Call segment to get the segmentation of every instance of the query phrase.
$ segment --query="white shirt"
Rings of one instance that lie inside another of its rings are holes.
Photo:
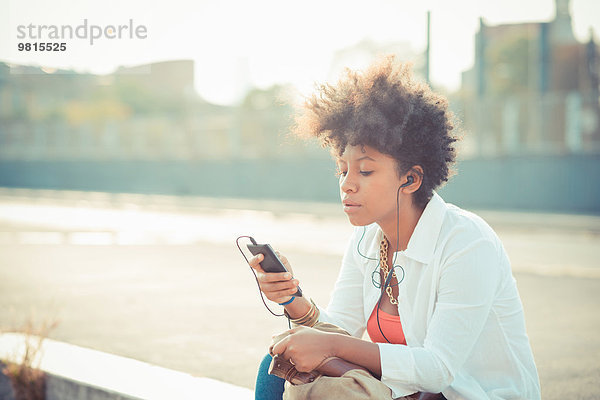
[[[512,273],[509,260],[501,242],[490,226],[478,216],[447,203],[434,192],[418,222],[406,250],[395,253],[395,265],[401,265],[405,273],[404,280],[399,284],[398,310],[407,345],[379,343],[383,383],[392,389],[393,398],[419,392],[442,392],[447,399],[540,399],[539,379],[526,331],[522,305]],[[372,284],[372,271],[378,271],[379,244],[384,234],[376,223],[368,226],[355,228],[342,262],[342,266],[327,309],[321,309],[320,320],[338,325],[357,337],[362,337],[369,318],[382,292]],[[400,280],[403,273],[397,268]]]

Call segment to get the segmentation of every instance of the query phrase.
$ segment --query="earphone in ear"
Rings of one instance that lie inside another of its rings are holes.
[[[413,176],[408,176],[407,178],[407,182],[404,184],[399,187],[402,188],[411,184],[415,181],[414,180]]]

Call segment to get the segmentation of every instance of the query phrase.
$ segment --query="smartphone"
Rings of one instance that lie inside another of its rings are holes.
[[[250,252],[254,255],[263,254],[264,258],[260,264],[262,269],[266,272],[272,273],[283,272],[288,272],[287,270],[281,261],[277,256],[272,248],[269,244],[248,244],[247,246]],[[302,292],[299,286],[298,289],[294,296],[301,297]]]

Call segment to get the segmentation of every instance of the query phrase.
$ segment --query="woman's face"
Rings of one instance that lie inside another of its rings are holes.
[[[360,146],[347,146],[343,155],[337,159],[337,166],[339,177],[340,193],[344,211],[347,215],[351,224],[357,226],[367,225],[376,222],[380,225],[395,221],[398,189],[407,178],[398,176],[396,160],[390,156],[382,153],[371,147],[358,145]]]

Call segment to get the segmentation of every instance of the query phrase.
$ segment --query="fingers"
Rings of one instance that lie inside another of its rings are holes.
[[[285,281],[290,280],[293,276],[291,272],[270,272],[268,273],[263,270],[260,265],[260,262],[264,260],[264,257],[261,253],[249,259],[249,265],[259,273],[263,275],[261,281],[268,282],[274,282]],[[286,258],[286,268],[290,265]]]
[[[269,282],[261,282],[259,278],[259,282],[261,283],[261,288],[264,292],[268,292],[282,296],[286,296],[293,295],[297,290],[299,283],[296,279],[285,281],[271,283]]]
[[[297,279],[293,279],[293,276],[291,272],[266,273],[260,266],[260,262],[264,260],[264,257],[261,253],[249,259],[249,264],[256,272],[257,277],[261,290],[269,300],[279,303],[282,303],[289,300],[298,290],[299,282]],[[289,268],[289,263],[284,256],[281,260],[287,264],[285,268]]]
[[[285,353],[289,340],[290,336],[286,336],[286,337],[276,343],[275,343],[271,345],[269,350],[270,354],[274,356],[277,355],[282,355],[286,360]]]
[[[260,262],[263,261],[264,257],[262,254],[257,254],[249,259],[248,262],[250,266],[258,272],[264,272],[260,265]]]
[[[288,330],[286,331],[276,335],[273,335],[271,339],[271,344],[269,348],[269,353],[272,355],[274,355],[272,351],[273,348],[275,344],[276,344],[283,339],[288,336],[293,332],[292,330]]]
[[[261,254],[257,254],[249,259],[249,265],[258,272],[266,275],[265,281],[270,282],[280,281],[285,280],[289,280],[293,275],[289,272],[280,272],[274,273],[270,272],[268,273],[263,270],[260,264],[264,259],[264,256]]]
[[[287,258],[277,251],[275,251],[275,252],[277,256],[281,261],[288,271],[293,274],[293,271],[291,265],[288,260]]]
[[[314,369],[315,360],[314,361],[315,355],[311,355],[311,350],[305,346],[302,345],[301,341],[296,340],[296,334],[301,332],[307,328],[301,327],[297,327],[288,331],[286,336],[272,345],[269,350],[271,355],[280,355],[283,359],[288,360],[292,363],[299,372],[308,372]],[[321,357],[317,355],[315,359],[320,359]]]

